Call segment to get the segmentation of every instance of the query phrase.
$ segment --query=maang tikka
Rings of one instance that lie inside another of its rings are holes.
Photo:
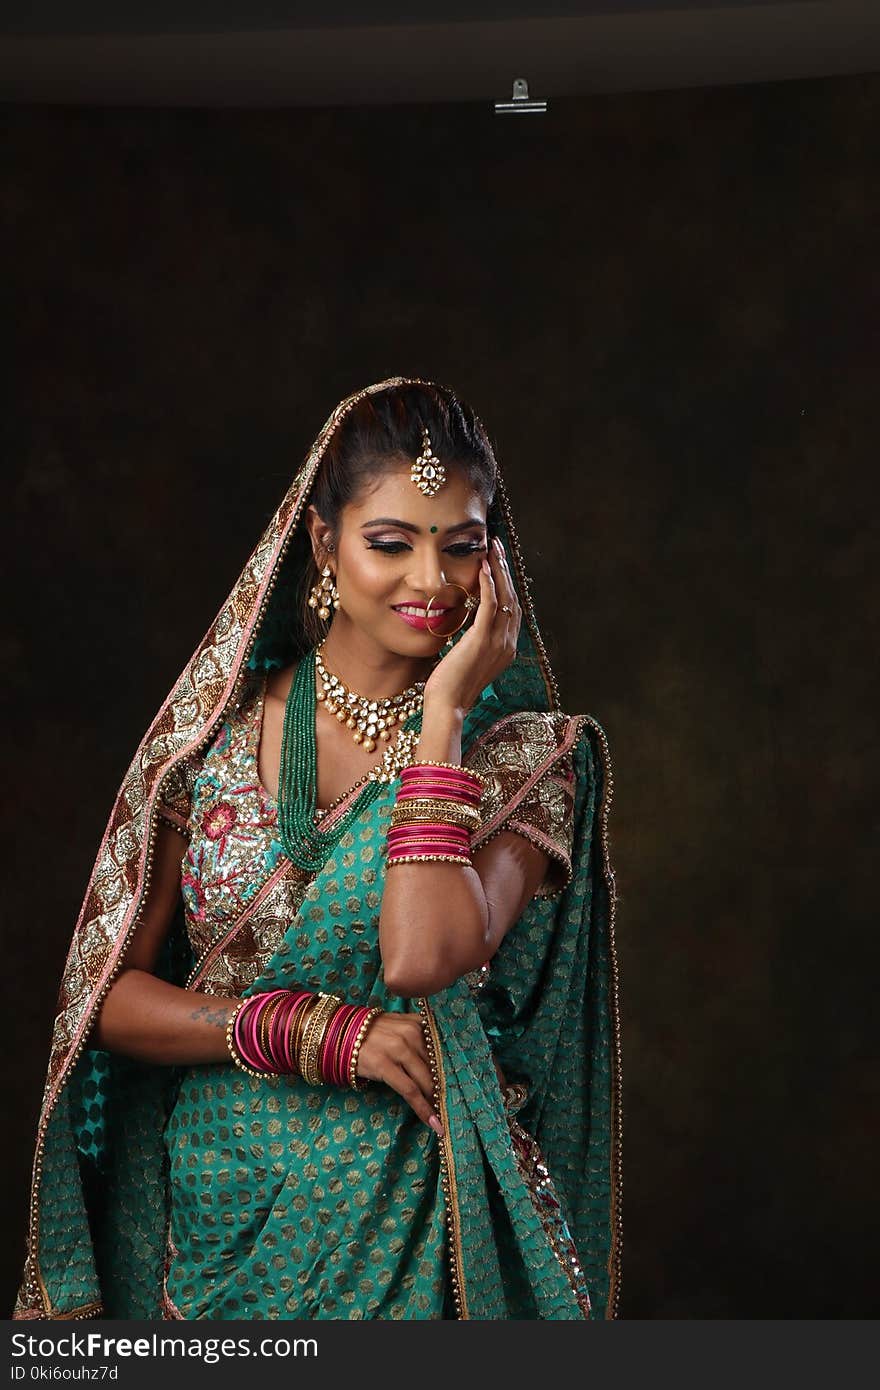
[[[330,567],[326,564],[321,571],[320,580],[312,587],[308,601],[308,606],[313,609],[317,609],[319,618],[326,621],[330,616],[330,605],[338,611],[340,604],[339,593],[334,581]]]
[[[432,497],[446,482],[446,468],[434,454],[427,427],[422,426],[423,446],[422,452],[411,464],[411,480],[425,496]]]
[[[427,427],[422,426],[423,446],[422,452],[411,465],[411,480],[425,496],[431,497],[445,484],[447,476],[445,467],[434,453]],[[436,598],[436,594],[429,600],[425,618],[427,629],[434,636],[447,636],[443,651],[453,648],[452,635],[461,629],[470,611],[478,605],[478,599],[462,585],[450,582],[442,587],[455,587],[460,589],[464,595],[465,618],[453,632],[448,634],[437,633],[431,626],[427,616],[433,603]]]

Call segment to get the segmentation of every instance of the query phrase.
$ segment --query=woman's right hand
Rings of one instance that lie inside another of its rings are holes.
[[[383,1082],[400,1094],[420,1118],[438,1134],[442,1134],[442,1126],[434,1108],[434,1086],[420,1014],[383,1013],[374,1019],[365,1036],[358,1055],[357,1075],[364,1079]]]

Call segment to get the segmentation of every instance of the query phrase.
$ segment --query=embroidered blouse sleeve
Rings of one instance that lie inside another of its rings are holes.
[[[561,893],[571,880],[572,874],[571,856],[573,837],[574,774],[570,754],[564,754],[533,786],[527,793],[513,815],[505,822],[504,828],[518,832],[531,840],[551,856],[547,873],[535,896],[547,897]]]
[[[571,856],[573,837],[574,775],[571,753],[565,748],[570,721],[566,715],[525,712],[505,721],[489,733],[466,761],[487,778],[480,815],[483,823],[473,840],[475,850],[504,829],[524,835],[548,854],[550,860],[546,876],[534,895],[547,898],[561,893],[572,878]]]
[[[166,774],[160,790],[156,808],[157,814],[161,822],[168,825],[188,840],[190,831],[188,824],[197,769],[196,765],[189,759],[183,759]]]

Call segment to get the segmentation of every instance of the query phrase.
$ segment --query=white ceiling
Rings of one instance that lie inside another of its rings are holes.
[[[767,81],[880,71],[880,0],[677,0],[671,9],[658,0],[507,0],[441,0],[419,5],[392,0],[370,6],[368,19],[357,0],[240,0],[237,5],[217,0],[155,0],[139,12],[136,4],[80,3],[71,19],[69,2],[7,6],[0,20],[0,102],[243,107],[508,100],[514,77],[526,77],[533,97]]]

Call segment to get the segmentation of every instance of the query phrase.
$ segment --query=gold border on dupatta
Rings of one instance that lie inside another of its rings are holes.
[[[32,1175],[27,1254],[22,1286],[13,1319],[19,1320],[33,1317],[86,1318],[100,1313],[101,1304],[91,1303],[66,1314],[52,1308],[39,1265],[40,1189],[46,1131],[57,1100],[89,1036],[96,1012],[115,979],[139,921],[149,889],[157,818],[154,808],[164,779],[178,763],[205,747],[236,700],[246,675],[246,665],[290,542],[298,524],[329,439],[338,424],[359,400],[393,385],[439,385],[418,377],[394,376],[357,391],[338,404],[327,419],[226,601],[143,739],[115,801],[108,829],[134,772],[133,791],[141,791],[146,809],[146,838],[121,868],[136,868],[134,897],[126,907],[111,967],[88,1001],[78,1028],[78,1038],[71,1050],[59,1059],[52,1055],[37,1133]],[[200,734],[179,746],[147,788],[141,755],[160,730],[166,711],[171,715],[171,731],[187,724],[179,705],[196,689],[195,670],[247,583],[254,582],[258,596],[256,611],[245,620],[245,633],[225,673],[217,662],[223,680],[219,706],[207,702]],[[558,688],[535,618],[520,544],[500,470],[496,478],[498,502],[511,542],[513,568],[528,630],[535,646],[551,709],[559,710]],[[620,1260],[620,1086],[616,956],[612,948],[616,1087],[616,1164],[611,1175],[616,1236],[611,1259],[615,1291],[614,1308],[609,1297],[609,1316],[615,1316]],[[446,1164],[450,1206],[453,1212],[451,1239],[461,1305],[466,1311],[466,1295],[461,1274],[460,1231],[454,1163],[447,1145]],[[599,735],[607,774],[605,821],[612,773],[605,735],[597,723],[587,716]],[[612,925],[614,896],[606,829],[602,831],[605,872],[612,894]],[[107,831],[87,888],[84,907],[93,893]],[[266,549],[275,558],[260,572],[254,564]],[[441,1065],[435,1062],[442,1093],[445,1086]],[[435,1027],[428,1009],[428,1030]],[[57,1076],[51,1084],[52,1070],[57,1064]]]
[[[134,854],[138,854],[135,881],[141,884],[124,913],[119,943],[111,953],[112,964],[87,1003],[77,1029],[78,1038],[67,1054],[57,1059],[53,1042],[36,1139],[32,1172],[26,1260],[12,1319],[27,1320],[34,1317],[75,1319],[93,1317],[100,1304],[91,1303],[66,1313],[53,1308],[39,1265],[40,1191],[46,1132],[57,1101],[87,1041],[97,1011],[116,978],[146,902],[151,876],[157,818],[155,807],[164,778],[180,761],[205,747],[219,727],[229,708],[234,707],[246,675],[246,665],[290,542],[299,521],[327,443],[338,423],[358,400],[390,384],[403,383],[403,377],[365,387],[337,405],[321,429],[302,468],[297,473],[222,608],[142,740],[117,796],[85,894],[84,908],[91,898],[111,825],[133,772],[137,773],[146,811],[146,836],[140,847],[135,849],[125,867],[134,867]],[[245,622],[246,635],[224,675],[227,684],[232,676],[230,692],[212,712],[208,706],[200,734],[179,747],[147,788],[140,754],[150,747],[167,709],[172,715],[172,728],[179,727],[173,711],[181,702],[180,690],[187,676],[194,690],[194,668],[210,649],[210,639],[218,633],[221,622],[229,617],[247,577],[254,579],[260,596],[256,610]],[[251,574],[255,558],[266,549],[276,551],[273,563],[257,576]],[[293,498],[293,506],[285,523],[281,521]],[[53,1084],[52,1071],[57,1064],[57,1074]],[[83,925],[82,912],[76,931]]]
[[[615,873],[611,864],[608,821],[613,794],[613,773],[609,744],[603,728],[590,714],[582,718],[596,732],[603,768],[603,787],[599,818],[603,873],[609,898],[608,943],[609,973],[609,1009],[612,1028],[610,1193],[612,1237],[608,1261],[609,1289],[605,1319],[618,1319],[622,1276],[623,1222],[622,1200],[623,1186],[622,1151],[622,1070],[619,995],[619,966],[615,936],[617,897]]]
[[[603,873],[609,897],[608,947],[609,957],[609,1007],[612,1037],[611,1153],[610,1158],[611,1228],[612,1234],[608,1260],[609,1290],[606,1308],[606,1320],[618,1318],[622,1280],[623,1225],[622,1110],[623,1097],[619,989],[619,964],[616,945],[616,880],[610,857],[609,815],[613,794],[613,770],[609,744],[604,729],[592,715],[586,714],[583,718],[596,733],[603,770],[603,788],[599,818]],[[508,530],[523,614],[536,649],[552,710],[560,707],[558,686],[538,626],[531,599],[530,582],[525,570],[522,552],[506,489],[499,471],[498,482],[499,504]]]
[[[453,1300],[457,1319],[465,1320],[469,1318],[466,1287],[462,1258],[461,1223],[456,1171],[449,1136],[449,1121],[446,1080],[441,1058],[442,1051],[435,1020],[427,998],[422,997],[417,1001],[422,1021],[430,1067],[434,1082],[436,1106],[444,1133],[438,1139],[442,1192],[444,1201],[449,1239],[449,1261]]]

